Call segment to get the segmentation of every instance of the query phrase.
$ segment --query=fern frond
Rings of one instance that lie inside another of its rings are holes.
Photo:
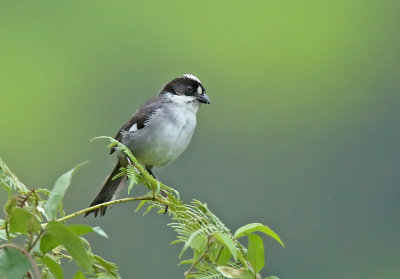
[[[14,173],[13,174],[4,162],[3,162],[1,158],[0,159],[0,185],[2,185],[7,191],[10,197],[12,192],[12,191],[21,192],[27,192],[29,191],[27,187],[22,183]]]

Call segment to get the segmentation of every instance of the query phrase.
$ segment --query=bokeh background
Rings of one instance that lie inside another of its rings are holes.
[[[202,200],[233,230],[248,222],[261,222],[270,226],[281,236],[287,247],[283,249],[271,239],[265,239],[267,248],[265,276],[274,274],[281,278],[400,278],[400,185],[400,92],[400,2],[395,0],[275,1],[97,1],[0,1],[0,156],[25,183],[32,187],[52,187],[57,177],[76,164],[86,160],[91,162],[77,173],[65,201],[67,213],[84,208],[90,203],[113,166],[115,158],[109,157],[105,141],[88,142],[91,137],[102,135],[114,135],[141,103],[157,93],[163,84],[183,73],[193,73],[202,80],[212,101],[211,105],[202,107],[198,115],[198,127],[187,151],[173,164],[157,172],[162,181],[177,188],[185,201],[195,198]],[[113,206],[104,218],[79,218],[74,221],[100,226],[110,235],[109,239],[91,236],[94,251],[117,263],[123,278],[183,278],[184,266],[176,267],[179,247],[169,245],[175,235],[166,225],[170,220],[165,216],[133,214],[134,204]],[[67,266],[70,278],[75,266]]]

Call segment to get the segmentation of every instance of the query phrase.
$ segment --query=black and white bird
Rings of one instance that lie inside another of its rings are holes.
[[[186,74],[182,76],[174,79],[165,85],[155,98],[149,100],[140,107],[126,124],[120,130],[114,138],[129,148],[138,161],[143,164],[150,174],[154,176],[152,171],[153,167],[162,167],[167,165],[177,159],[187,147],[191,140],[196,124],[196,114],[201,104],[209,104],[210,102],[205,89],[199,79],[191,74]],[[127,176],[119,177],[113,180],[112,178],[119,173],[120,167],[127,164],[127,160],[123,152],[118,151],[118,161],[113,171],[107,178],[102,188],[90,206],[92,206],[116,199],[119,192],[127,180]],[[96,217],[99,212],[103,216],[107,210],[105,206],[87,213],[87,215],[93,212]],[[111,154],[116,150],[112,149]]]

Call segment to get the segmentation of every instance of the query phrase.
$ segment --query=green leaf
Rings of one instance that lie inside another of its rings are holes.
[[[274,276],[269,276],[264,279],[280,279],[278,277]]]
[[[62,223],[55,221],[50,221],[46,228],[47,233],[58,240],[66,249],[79,266],[84,270],[91,270],[92,264],[90,256],[86,250],[84,245],[78,234],[77,234],[71,229]]]
[[[85,279],[86,278],[83,273],[79,270],[78,270],[74,276],[73,279]]]
[[[93,230],[90,226],[77,224],[72,224],[74,225],[69,225],[68,228],[69,228],[78,235],[81,236],[91,232],[93,232]]]
[[[237,229],[234,235],[234,238],[239,238],[247,234],[257,231],[261,232],[270,236],[273,238],[284,247],[286,247],[285,246],[278,235],[271,229],[267,226],[260,223],[252,223],[241,227]]]
[[[200,253],[204,251],[206,247],[207,243],[207,238],[209,238],[205,235],[197,235],[190,244],[190,247],[194,250],[200,252]]]
[[[241,263],[247,268],[248,268],[248,263],[246,259],[244,257],[243,253],[240,251],[238,254],[238,258]]]
[[[41,227],[40,223],[36,217],[35,216],[31,216],[33,217],[28,221],[27,226],[27,232],[30,234],[35,232],[40,231]]]
[[[135,213],[137,213],[144,204],[148,202],[149,201],[143,200],[139,203],[139,204],[135,210]]]
[[[44,208],[49,220],[54,220],[56,217],[59,206],[69,185],[70,185],[72,176],[77,169],[83,165],[87,163],[88,162],[84,162],[80,164],[79,164],[69,171],[60,176],[57,180],[51,192],[48,200]]]
[[[260,236],[253,234],[248,234],[248,238],[249,242],[247,254],[248,255],[248,259],[250,262],[253,268],[256,273],[259,273],[264,266],[265,265],[264,252],[264,247],[262,238]]]
[[[228,266],[219,266],[215,268],[222,274],[220,275],[222,275],[227,278],[232,278],[249,279],[253,279],[256,277],[255,276],[250,270],[246,269],[238,269]]]
[[[61,265],[49,257],[47,256],[46,256],[41,259],[42,261],[53,275],[56,279],[63,279],[63,271]]]
[[[11,210],[11,214],[10,216],[9,223],[10,229],[8,230],[12,233],[20,233],[27,234],[28,232],[32,232],[39,231],[41,227],[39,222],[34,215],[33,215],[28,211],[22,208],[15,207],[15,208]]]
[[[4,162],[3,162],[0,157],[0,185],[4,187],[7,191],[9,195],[9,197],[11,197],[12,191],[23,192],[27,192],[29,191],[27,187],[22,183],[19,180],[15,174],[10,171],[10,170]]]
[[[143,214],[143,216],[149,213],[152,208],[156,207],[156,205],[151,205],[149,206],[148,206],[146,210]]]
[[[105,273],[99,272],[101,273],[96,273],[96,279],[120,279],[120,277],[114,276],[107,273]]]
[[[94,227],[92,228],[93,230],[93,232],[97,233],[97,234],[106,238],[108,238],[108,235],[104,232],[103,228],[102,230],[99,226]]]
[[[32,265],[26,256],[22,252],[17,249],[11,247],[7,247],[0,250],[0,278],[23,278],[28,271],[32,269]]]
[[[80,236],[84,235],[88,233],[94,232],[106,238],[108,238],[108,235],[99,227],[92,227],[85,225],[78,224],[75,224],[67,226],[78,235]]]
[[[231,238],[227,234],[220,232],[214,232],[212,235],[214,236],[216,240],[222,244],[229,250],[233,257],[236,263],[237,259],[237,249],[235,244]]]
[[[179,240],[175,240],[170,243],[172,245],[174,245],[179,243],[186,242],[182,240],[177,239]]]
[[[50,233],[46,233],[41,237],[40,242],[40,251],[44,254],[52,250],[61,244],[59,240]]]
[[[128,177],[130,181],[128,187],[128,195],[135,184],[138,184],[139,179],[139,175],[137,169],[130,165],[128,165],[127,170]]]
[[[193,259],[189,259],[187,260],[183,260],[178,263],[178,265],[191,264],[193,264],[194,260]]]
[[[17,201],[18,197],[19,196],[15,195],[9,199],[6,204],[4,208],[4,212],[8,215],[11,213],[12,209],[16,207],[17,205]]]
[[[106,261],[106,260],[101,257],[97,255],[92,254],[92,256],[97,267],[100,267],[108,274],[108,278],[116,278],[120,278],[118,272],[118,268],[116,264],[111,262]],[[97,276],[98,278],[98,274],[96,274]],[[111,274],[111,277],[110,276]]]
[[[229,264],[231,256],[231,252],[226,247],[222,246],[222,249],[220,253],[217,261],[215,262],[219,265],[225,265]],[[239,253],[238,256],[240,253],[239,251]]]
[[[200,229],[193,232],[185,243],[184,246],[181,251],[179,256],[179,260],[181,258],[185,251],[189,248],[196,237],[198,235],[204,232],[204,229]],[[204,237],[200,240],[203,242],[204,242],[202,246],[206,247],[205,246],[206,242],[207,244],[207,237]],[[197,249],[195,250],[200,250],[198,249]],[[203,236],[205,236],[204,234]]]

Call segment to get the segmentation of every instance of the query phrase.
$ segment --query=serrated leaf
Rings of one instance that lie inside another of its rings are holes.
[[[211,235],[215,237],[215,239],[223,245],[229,250],[233,257],[236,263],[237,259],[237,249],[235,244],[231,238],[228,235],[221,232],[215,232]]]
[[[47,256],[46,256],[41,259],[42,263],[46,265],[46,266],[56,279],[63,279],[63,271],[61,265],[49,257]]]
[[[44,208],[44,209],[49,220],[53,220],[56,218],[58,209],[61,202],[63,198],[65,193],[71,182],[72,176],[77,169],[83,165],[87,163],[88,162],[84,162],[80,164],[79,164],[69,171],[60,176],[57,180],[51,192],[48,200]]]
[[[9,195],[9,197],[11,197],[12,191],[24,192],[28,192],[29,191],[27,187],[22,183],[20,182],[18,178],[15,174],[11,172],[7,165],[3,162],[1,158],[0,159],[0,185],[4,187],[7,191]]]
[[[9,221],[9,232],[12,233],[21,233],[26,234],[29,232],[27,231],[32,232],[39,231],[40,229],[40,224],[39,222],[34,215],[33,215],[28,211],[22,208],[20,208],[16,207],[11,210],[11,213]]]
[[[278,235],[271,229],[267,226],[260,223],[252,223],[243,226],[236,230],[235,235],[234,233],[234,238],[239,238],[247,234],[257,231],[261,232],[270,236],[274,239],[284,247],[286,247],[285,246]]]
[[[132,166],[128,166],[127,169],[128,177],[130,181],[129,180],[128,191],[128,195],[135,184],[138,184],[139,178],[138,179],[138,174],[137,170],[133,167]]]
[[[77,234],[71,229],[62,223],[55,221],[50,221],[46,228],[46,232],[59,241],[66,249],[72,257],[77,264],[84,270],[91,270],[92,264],[91,259],[88,253],[85,248],[85,247],[78,234]]]
[[[264,247],[262,238],[260,236],[253,234],[247,234],[249,242],[247,253],[249,262],[251,263],[251,265],[256,273],[259,273],[264,266],[265,265],[264,252]]]
[[[10,247],[6,247],[0,250],[0,278],[23,278],[28,271],[32,269],[32,265],[26,256],[20,251],[14,248]]]
[[[119,278],[118,269],[117,265],[115,263],[109,262],[97,255],[92,254],[93,258],[95,262],[96,266],[100,266],[103,270],[107,272],[109,277],[112,276],[112,278]]]
[[[215,268],[222,274],[220,275],[222,275],[227,278],[248,279],[254,279],[255,275],[249,270],[245,269],[238,269],[228,266],[219,266]]]

